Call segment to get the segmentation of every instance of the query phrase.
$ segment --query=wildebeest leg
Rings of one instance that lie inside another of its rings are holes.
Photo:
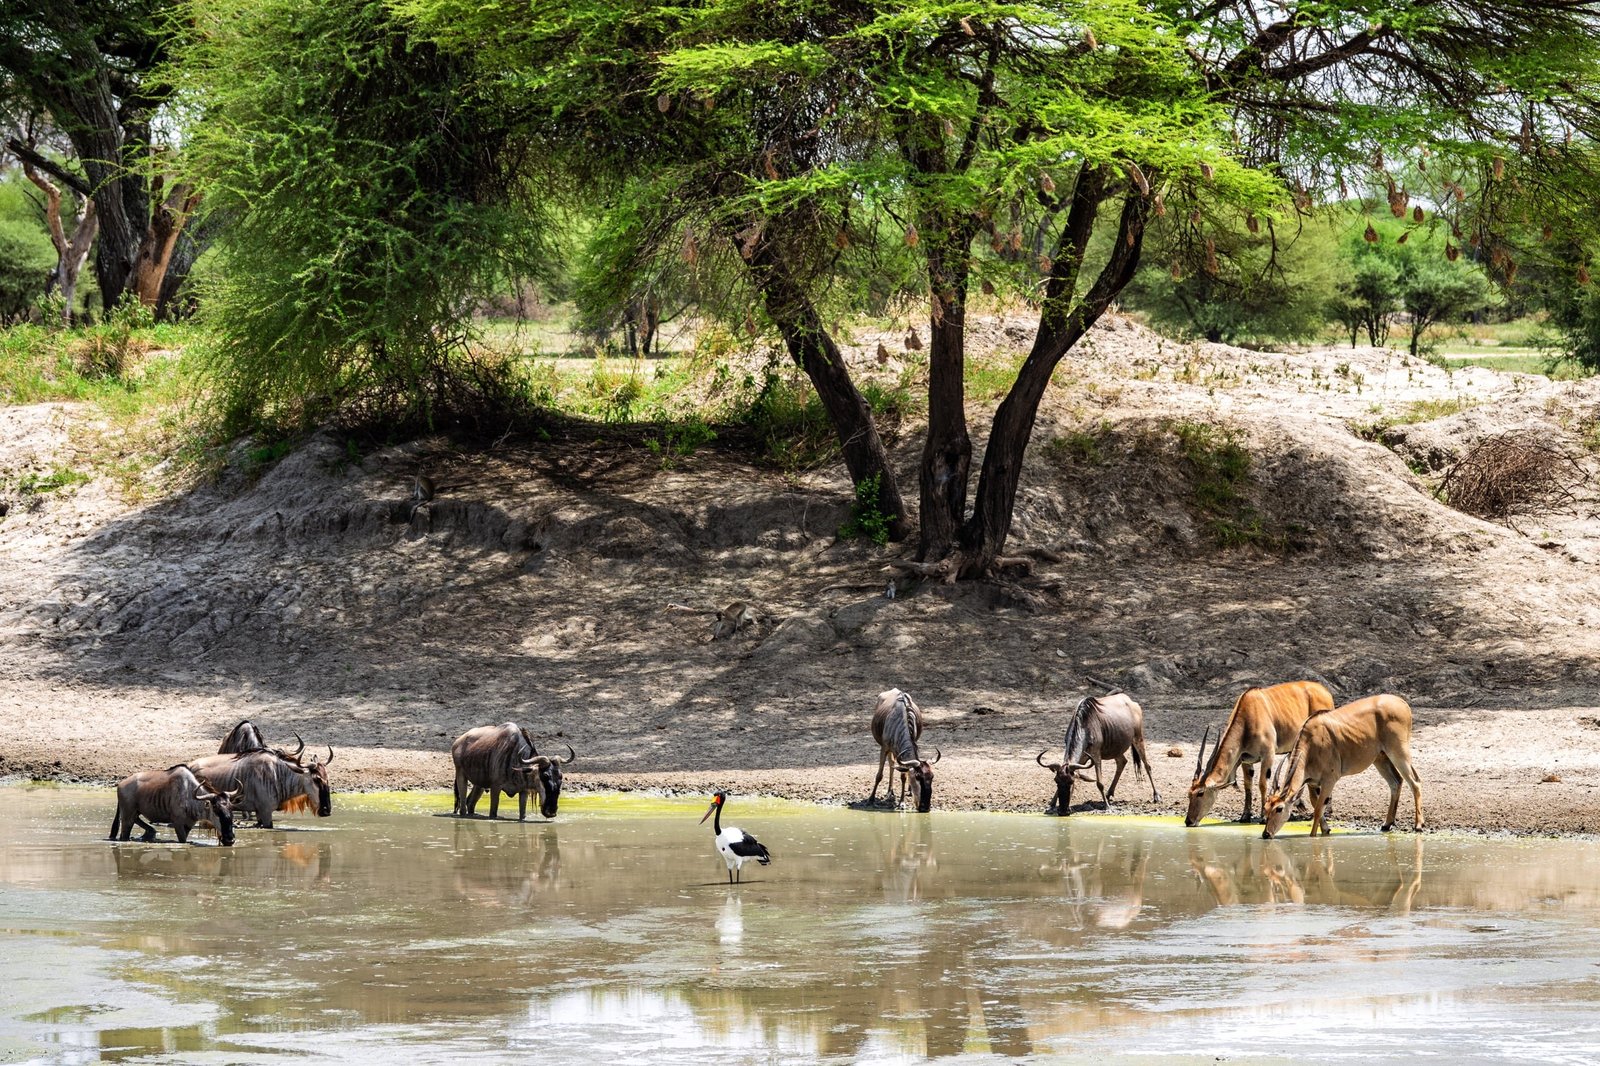
[[[1102,789],[1104,805],[1109,809],[1110,800],[1114,795],[1115,790],[1128,761],[1126,755],[1119,755],[1115,757],[1116,769],[1109,789]],[[1099,763],[1096,767],[1098,784]]]
[[[174,825],[174,828],[178,843],[186,845],[191,827],[190,825]]]
[[[1255,767],[1248,763],[1242,763],[1244,803],[1243,812],[1240,820],[1240,824],[1248,824],[1252,822],[1253,782]],[[1263,770],[1261,784],[1263,795],[1262,810],[1265,811],[1265,794],[1267,774]]]
[[[1148,776],[1152,789],[1152,803],[1160,803],[1160,798],[1150,762],[1146,752],[1142,729],[1136,734],[1133,747],[1136,767],[1142,766],[1144,773]]]
[[[490,803],[489,819],[493,820],[498,819],[498,807],[500,796],[500,789],[497,787],[491,787],[488,791]]]
[[[481,798],[483,791],[482,786],[473,784],[468,794],[465,804],[465,817],[476,817],[475,812],[477,804]]]
[[[519,822],[526,820],[526,815],[528,795],[528,790],[520,790],[518,794],[519,813],[518,818]]]
[[[1380,752],[1374,762],[1374,766],[1390,788],[1390,800],[1386,818],[1380,830],[1386,832],[1391,831],[1396,818],[1401,782],[1401,778],[1396,768],[1386,754]]]
[[[455,815],[463,817],[467,815],[466,806],[464,801],[467,793],[468,780],[464,771],[458,767],[455,778],[454,789]]]
[[[141,840],[146,843],[153,842],[156,838],[156,830],[154,826],[145,820],[139,815],[135,814],[132,820],[132,824],[137,826],[143,830]]]
[[[876,794],[883,777],[889,751],[884,747],[880,751],[880,762],[872,790],[867,802],[871,805],[876,803]],[[893,790],[893,779],[891,776],[890,787],[891,797]]]

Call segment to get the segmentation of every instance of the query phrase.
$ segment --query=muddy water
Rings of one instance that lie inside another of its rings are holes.
[[[1352,834],[1271,841],[1227,824],[1192,831],[1154,819],[936,814],[923,817],[732,800],[729,819],[760,836],[777,860],[730,889],[697,803],[569,796],[556,823],[463,821],[437,816],[447,796],[337,797],[334,819],[285,818],[289,830],[241,830],[237,847],[109,844],[110,791],[4,788],[0,790],[0,1061],[256,1062],[313,1052],[324,1061],[896,1062],[948,1056],[1140,1056],[1327,1061],[1417,1057],[1595,1062],[1600,1051],[1600,844]]]

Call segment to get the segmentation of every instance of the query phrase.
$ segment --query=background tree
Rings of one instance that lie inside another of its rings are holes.
[[[194,195],[192,188],[172,181],[156,147],[154,128],[170,88],[156,72],[165,60],[174,0],[11,0],[0,7],[0,110],[46,115],[70,146],[76,165],[68,167],[19,137],[11,137],[5,146],[49,179],[95,202],[95,276],[106,307],[128,292],[155,306],[177,289],[167,280]]]

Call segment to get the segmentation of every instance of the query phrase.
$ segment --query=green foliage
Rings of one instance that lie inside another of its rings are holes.
[[[1560,334],[1562,350],[1578,365],[1591,372],[1600,372],[1600,294],[1592,284],[1585,286],[1570,286],[1553,293],[1550,303],[1551,322]]]
[[[1205,423],[1178,421],[1167,426],[1176,438],[1181,463],[1191,482],[1194,505],[1215,543],[1226,548],[1254,545],[1278,549],[1285,547],[1285,537],[1267,531],[1260,515],[1250,501],[1249,492],[1254,483],[1249,452],[1233,429]]]
[[[529,162],[499,100],[486,86],[471,56],[453,56],[408,35],[407,27],[381,3],[353,0],[193,0],[194,32],[175,71],[191,107],[206,114],[186,148],[186,165],[204,192],[206,213],[218,228],[217,277],[204,299],[215,339],[206,356],[231,424],[299,423],[357,409],[391,422],[428,421],[475,402],[513,403],[508,382],[492,363],[467,361],[473,300],[536,273],[544,259],[538,218],[520,193]]]
[[[36,224],[9,218],[0,218],[0,325],[10,325],[25,318],[44,294],[48,274],[55,266],[56,254],[49,239]]]
[[[855,497],[850,518],[839,530],[839,536],[846,539],[863,538],[881,546],[888,543],[891,524],[897,516],[883,514],[879,506],[881,486],[879,475],[873,475],[859,481],[855,486]]]
[[[1153,227],[1148,240],[1147,263],[1126,291],[1124,305],[1148,313],[1152,327],[1182,337],[1230,343],[1307,340],[1324,332],[1326,309],[1340,280],[1335,238],[1325,216],[1280,224],[1257,222],[1258,233],[1252,235],[1242,219],[1218,224],[1199,240],[1194,229],[1170,215]]]
[[[676,460],[693,456],[698,449],[716,439],[717,434],[707,422],[697,416],[691,416],[681,421],[671,423],[664,430],[659,438],[646,440],[646,448],[661,459],[663,469],[672,469]]]

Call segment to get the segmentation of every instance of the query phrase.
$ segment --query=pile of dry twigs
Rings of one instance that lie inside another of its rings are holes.
[[[1523,430],[1487,437],[1471,448],[1445,474],[1437,493],[1456,509],[1477,516],[1514,524],[1514,519],[1550,512],[1574,502],[1574,490],[1587,476],[1584,469],[1576,460],[1535,431]]]

